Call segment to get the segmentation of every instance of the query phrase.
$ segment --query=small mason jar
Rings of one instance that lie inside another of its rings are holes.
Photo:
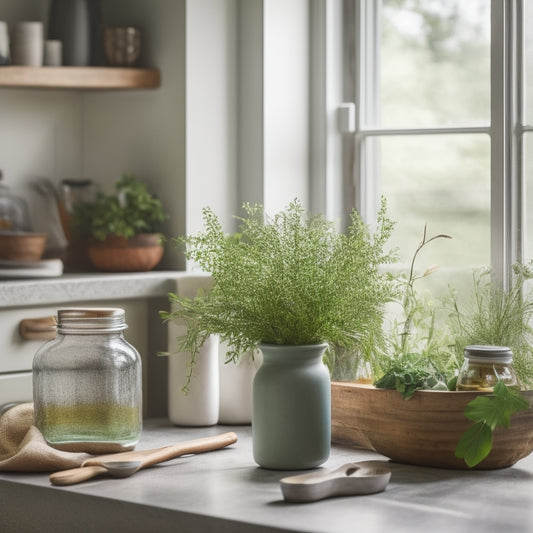
[[[512,363],[513,355],[512,351],[507,347],[483,345],[467,346],[464,350],[464,362],[460,370],[457,381],[456,390],[461,391],[474,391],[491,392],[496,384],[501,381],[508,386],[518,386],[518,381]]]
[[[139,438],[142,428],[142,384],[141,361],[138,351],[123,338],[123,331],[127,328],[124,310],[116,308],[70,308],[59,310],[57,316],[57,336],[38,350],[33,361],[33,387],[35,422],[48,444],[58,449],[94,453],[108,453],[133,449]]]

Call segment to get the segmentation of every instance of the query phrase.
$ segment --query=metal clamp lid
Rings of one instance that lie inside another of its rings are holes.
[[[470,360],[482,362],[499,363],[508,363],[512,362],[513,354],[510,348],[502,346],[484,345],[471,345],[464,348],[464,356]]]

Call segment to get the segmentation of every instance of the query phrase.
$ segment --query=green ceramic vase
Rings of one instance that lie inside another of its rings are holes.
[[[254,460],[261,466],[269,469],[292,470],[315,468],[329,458],[331,434],[331,389],[329,372],[321,359],[327,344],[291,346],[262,344],[260,348],[263,354],[263,362],[256,374],[253,383],[253,401],[252,424],[253,452]]]

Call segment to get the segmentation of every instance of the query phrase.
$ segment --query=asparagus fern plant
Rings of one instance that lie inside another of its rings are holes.
[[[219,334],[231,347],[228,356],[229,361],[262,343],[285,345],[305,345],[325,342],[347,348],[355,348],[365,343],[365,339],[382,337],[383,304],[394,296],[394,284],[391,276],[382,270],[382,265],[393,261],[393,255],[384,249],[394,226],[386,216],[386,205],[383,199],[374,234],[357,213],[352,211],[350,226],[345,234],[337,232],[334,224],[322,215],[310,215],[296,199],[283,211],[271,218],[266,215],[262,206],[244,204],[245,217],[240,218],[240,239],[228,239],[218,218],[210,208],[203,209],[203,217],[205,229],[196,235],[178,238],[177,243],[185,245],[185,256],[211,274],[213,281],[212,290],[189,300],[171,293],[170,298],[175,305],[173,311],[160,313],[164,320],[177,320],[186,326],[184,335],[178,339],[178,351],[191,353],[191,362],[188,386],[198,350],[210,334]]]

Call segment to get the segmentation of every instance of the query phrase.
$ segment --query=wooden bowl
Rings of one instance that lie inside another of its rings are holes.
[[[44,252],[47,238],[47,233],[17,232],[0,232],[0,259],[16,261],[36,261],[40,260]]]
[[[163,255],[164,248],[161,244],[161,236],[158,234],[139,234],[134,237],[129,239],[114,236],[110,237],[104,242],[92,241],[89,245],[88,252],[89,258],[95,268],[101,271],[112,272],[137,272],[148,271],[154,268],[160,261]]]
[[[440,391],[417,391],[410,400],[404,400],[398,391],[378,389],[372,386],[352,383],[332,382],[332,441],[341,444],[347,444],[366,449],[372,449],[396,462],[427,466],[460,469],[469,469],[464,461],[455,457],[454,452],[460,437],[473,423],[464,417],[465,406],[481,393]],[[523,393],[530,403],[530,410],[512,415],[510,428],[497,428],[493,435],[493,447],[488,456],[474,468],[481,469],[496,469],[510,466],[533,451],[533,391],[528,391]]]

